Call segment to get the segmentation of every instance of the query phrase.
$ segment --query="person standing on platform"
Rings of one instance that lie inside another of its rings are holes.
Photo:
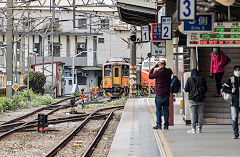
[[[166,68],[166,63],[165,59],[161,59],[158,63],[154,65],[150,71],[149,78],[152,79],[156,79],[155,82],[155,90],[156,98],[155,96],[156,112],[156,117],[157,121],[156,122],[156,126],[153,127],[153,129],[162,129],[162,122],[161,117],[162,109],[163,107],[164,115],[164,128],[166,131],[169,127],[169,121],[168,123],[169,115],[169,104],[170,88],[172,71],[170,68]],[[159,67],[159,69],[158,70],[154,72],[155,67],[156,68]]]
[[[211,78],[215,77],[216,87],[217,90],[216,97],[222,97],[221,93],[220,91],[222,87],[222,83],[221,83],[224,73],[225,70],[224,65],[226,62],[226,57],[222,51],[221,52],[220,48],[213,48],[213,52],[210,54],[211,56],[210,74],[209,77]]]
[[[231,109],[232,127],[234,135],[233,139],[238,139],[239,137],[238,117],[240,108],[240,66],[234,66],[234,76],[229,78],[224,84],[223,87],[223,92],[224,92],[228,93],[232,95],[231,102]]]
[[[187,132],[188,133],[194,133],[199,132],[197,133],[202,133],[203,120],[204,110],[203,112],[204,106],[204,104],[205,94],[207,90],[207,87],[205,79],[200,75],[198,70],[196,69],[192,69],[191,72],[191,77],[189,77],[186,83],[185,88],[185,92],[189,92],[189,100],[191,112],[191,119],[192,129]],[[199,126],[198,129],[196,129],[197,121],[198,118],[198,122]]]

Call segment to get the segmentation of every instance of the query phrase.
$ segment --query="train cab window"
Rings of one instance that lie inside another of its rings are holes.
[[[149,67],[149,62],[144,62],[143,68],[144,67],[145,68]],[[150,62],[150,68],[151,68],[157,63],[154,62]]]
[[[72,80],[69,80],[69,85],[72,85]]]
[[[115,77],[119,77],[119,68],[115,68]]]
[[[128,77],[129,75],[129,66],[127,65],[123,65],[122,68],[122,73],[123,77]]]
[[[105,65],[104,68],[104,77],[111,77],[111,65]]]

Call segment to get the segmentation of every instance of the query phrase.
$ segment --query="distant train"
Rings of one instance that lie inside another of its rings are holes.
[[[121,58],[113,58],[115,59],[111,59],[104,64],[103,65],[103,72],[102,74],[103,78],[102,82],[102,86],[104,90],[104,94],[105,94],[111,97],[119,97],[128,95],[129,91],[129,78],[130,80],[129,72],[130,64],[125,60]]]
[[[130,70],[129,72],[130,65],[126,60],[119,58],[117,59],[112,59],[108,61],[103,66],[103,71],[102,75],[103,77],[102,84],[104,91],[105,95],[107,95],[111,97],[118,97],[125,96],[129,94],[129,90]],[[149,64],[151,69],[160,59],[159,57],[152,57],[150,61],[150,64],[149,59],[143,60],[142,64],[138,65],[137,72],[137,88],[142,91],[142,95],[147,95],[149,91],[148,89],[149,87]],[[154,93],[155,84],[155,80],[154,79],[150,79],[151,93]]]
[[[149,59],[147,59],[142,62],[141,68],[140,72],[141,70],[141,79],[140,77],[141,86],[142,94],[144,95],[148,94],[149,90],[148,87],[149,89],[149,64],[150,64],[150,68],[151,68],[156,64],[159,62],[159,58],[157,57],[153,57],[150,59],[150,63],[149,63]],[[155,81],[155,79],[150,79],[151,93],[154,93]]]

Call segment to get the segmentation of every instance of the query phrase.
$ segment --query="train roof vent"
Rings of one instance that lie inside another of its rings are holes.
[[[109,59],[107,62],[107,63],[112,62],[123,62],[128,63],[128,61],[126,59],[122,58],[111,58],[113,59]]]

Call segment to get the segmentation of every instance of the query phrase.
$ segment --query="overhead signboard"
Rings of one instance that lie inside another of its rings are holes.
[[[161,27],[160,23],[152,23],[151,28],[151,34],[152,40],[151,38],[152,42],[157,42],[162,41],[161,38]]]
[[[141,36],[142,42],[149,42],[150,40],[149,29],[149,25],[145,25],[147,26],[141,26]]]
[[[161,39],[164,40],[171,40],[172,38],[172,24],[171,20],[172,21],[171,17],[163,16],[161,18],[161,33],[162,31],[161,35]]]
[[[195,20],[196,14],[196,0],[178,0],[178,17],[179,21],[188,21]]]
[[[152,46],[151,51],[152,49],[151,55],[154,56],[166,56],[166,45],[165,41],[161,41],[163,42],[153,43],[152,42]]]
[[[182,22],[183,26],[183,32],[187,33],[189,32],[193,33],[191,32],[213,32],[213,28],[214,18],[213,14],[200,14],[196,16],[196,20],[192,21],[186,21]]]
[[[187,36],[187,46],[190,47],[197,47],[195,46],[202,47],[240,47],[240,22],[218,22],[214,23],[214,32],[212,33],[204,33],[206,32],[198,33],[188,33]]]

